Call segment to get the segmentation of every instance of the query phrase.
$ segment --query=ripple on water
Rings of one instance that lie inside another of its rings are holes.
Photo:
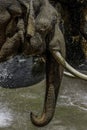
[[[59,102],[57,103],[59,107],[59,105],[62,106],[72,106],[77,107],[77,108],[82,110],[87,111],[87,96],[80,96],[77,98],[78,97],[74,97],[67,95],[69,96],[65,95],[61,95],[59,98]]]
[[[7,106],[0,104],[0,128],[2,128],[7,127],[11,125],[13,120],[13,116],[11,111],[10,108],[9,110]]]

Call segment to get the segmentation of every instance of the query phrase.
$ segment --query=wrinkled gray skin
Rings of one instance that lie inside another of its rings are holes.
[[[46,58],[46,91],[44,105],[43,112],[40,118],[38,118],[33,114],[31,112],[31,119],[33,123],[37,126],[44,126],[48,124],[51,120],[53,117],[55,110],[56,103],[59,89],[62,77],[63,71],[62,67],[59,65],[53,57],[49,50],[49,49],[54,50],[60,51],[63,56],[65,57],[65,48],[63,35],[61,31],[59,26],[61,21],[61,16],[49,2],[48,0],[34,0],[32,3],[32,0],[10,0],[8,1],[4,0],[0,0],[0,62],[1,62],[7,59],[12,56],[17,55],[15,54],[22,53],[28,55],[35,55],[40,54],[40,55],[44,53]]]

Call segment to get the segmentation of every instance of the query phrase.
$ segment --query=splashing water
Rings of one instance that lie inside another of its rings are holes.
[[[11,125],[13,120],[13,116],[11,111],[12,110],[8,109],[8,107],[4,105],[4,107],[0,102],[0,126],[1,128],[10,126]]]

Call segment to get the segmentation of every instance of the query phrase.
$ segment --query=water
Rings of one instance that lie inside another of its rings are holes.
[[[41,128],[38,128],[33,125],[32,124],[30,120],[30,112],[32,111],[37,114],[40,114],[42,110],[44,100],[45,84],[45,80],[31,87],[23,88],[8,89],[0,87],[0,130],[86,130],[87,128],[87,82],[77,79],[66,77],[64,75],[60,90],[59,97],[57,103],[55,114],[53,119],[50,124],[45,127]]]
[[[13,115],[11,110],[4,104],[0,104],[0,128],[9,127],[12,123],[13,119]]]

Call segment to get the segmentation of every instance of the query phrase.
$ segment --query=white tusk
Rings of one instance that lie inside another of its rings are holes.
[[[64,58],[62,56],[60,52],[51,50],[50,51],[54,57],[56,61],[69,71],[71,73],[77,77],[78,77],[84,80],[87,80],[87,75],[81,73],[68,64]]]
[[[63,74],[69,77],[73,78],[77,77],[76,76],[67,71],[64,71]]]

